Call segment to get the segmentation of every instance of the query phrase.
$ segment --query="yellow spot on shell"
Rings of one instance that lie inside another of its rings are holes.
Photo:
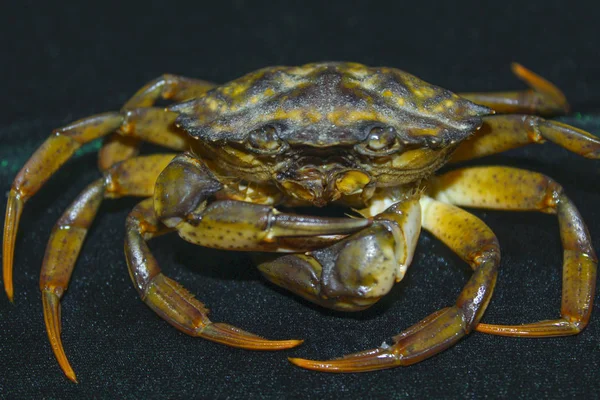
[[[435,127],[431,127],[433,128],[427,128],[411,129],[410,132],[411,135],[420,136],[438,136],[440,133],[440,129]]]
[[[207,108],[211,111],[216,111],[219,107],[219,102],[211,98],[207,98],[206,103]]]
[[[453,100],[449,100],[449,99],[444,101],[444,106],[448,108],[452,107],[455,104]]]
[[[359,121],[378,120],[383,119],[380,115],[373,111],[360,110],[356,110],[340,109],[327,114],[327,119],[332,123],[339,126]]]
[[[278,109],[272,116],[266,116],[270,119],[281,120],[303,121],[307,116],[306,110],[299,109],[295,109],[287,111],[288,110]]]
[[[435,91],[431,88],[427,87],[422,87],[420,90],[423,96],[427,97],[431,97],[435,95]]]
[[[390,97],[392,96],[392,92],[389,90],[385,90],[382,92],[382,96],[386,97]]]

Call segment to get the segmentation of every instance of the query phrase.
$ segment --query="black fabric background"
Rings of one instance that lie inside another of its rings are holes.
[[[306,338],[304,346],[277,354],[236,350],[183,335],[159,319],[139,300],[127,274],[123,253],[124,217],[137,200],[107,201],[85,244],[63,304],[63,342],[81,384],[66,381],[51,352],[44,329],[38,283],[39,268],[51,226],[78,192],[97,175],[95,149],[92,145],[67,164],[26,207],[16,248],[14,306],[0,295],[0,398],[85,398],[90,396],[113,398],[365,397],[387,398],[416,397],[573,397],[586,394],[598,398],[600,357],[600,314],[596,305],[590,326],[577,337],[531,340],[472,334],[453,348],[415,366],[359,375],[331,375],[300,370],[287,362],[285,357],[328,358],[375,346],[430,313],[452,303],[470,274],[468,267],[429,234],[422,234],[415,259],[406,277],[387,298],[368,311],[358,314],[335,313],[315,307],[263,281],[244,254],[219,252],[195,247],[172,235],[155,240],[151,246],[164,269],[210,307],[215,321],[225,321],[271,338]],[[144,83],[166,71],[222,83],[265,65],[302,63],[323,60],[347,60],[398,67],[454,91],[510,90],[524,87],[509,72],[509,63],[517,60],[561,86],[572,103],[574,114],[562,120],[600,135],[599,3],[553,1],[519,2],[390,2],[356,6],[348,2],[284,2],[280,5],[239,0],[208,2],[85,2],[5,2],[0,13],[2,100],[0,127],[0,181],[3,194],[22,163],[54,128],[88,115],[117,108]],[[496,231],[504,252],[496,293],[485,316],[486,322],[515,323],[557,317],[560,304],[560,268],[562,256],[555,217],[541,214],[474,211]],[[550,144],[513,151],[476,162],[480,164],[506,164],[544,172],[562,183],[588,223],[596,249],[600,249],[600,163],[575,156]]]

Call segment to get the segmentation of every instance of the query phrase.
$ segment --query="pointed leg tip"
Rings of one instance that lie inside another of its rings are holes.
[[[68,379],[74,383],[77,384],[79,383],[73,370],[72,370],[69,365],[69,370],[64,370],[63,368],[63,371]],[[62,366],[61,367],[62,369]]]
[[[203,329],[199,336],[215,342],[249,350],[282,350],[296,347],[303,343],[303,340],[269,340],[224,323],[212,323]]]
[[[288,361],[297,366],[302,368],[311,369],[310,367],[314,362],[314,361],[306,359],[293,357],[288,357]]]
[[[292,348],[297,347],[304,343],[304,340],[300,339],[291,339],[287,340],[283,340],[279,342],[284,343],[288,345],[287,349],[288,348]]]
[[[12,256],[10,259],[8,256],[4,259],[3,266],[3,274],[4,288],[7,296],[12,303],[14,295],[14,291],[12,275]],[[11,249],[4,249],[6,255],[13,250]]]
[[[291,357],[287,359],[293,364],[305,369],[324,372],[343,373],[353,373],[366,372],[392,368],[402,365],[401,360],[391,352],[386,349],[379,348],[350,354],[338,359],[328,360],[311,360]]]
[[[514,73],[518,75],[522,72],[527,70],[523,65],[517,62],[512,62],[511,65],[511,69]]]
[[[5,281],[4,283],[4,287],[6,295],[8,299],[11,303],[14,303],[14,289],[12,283],[12,281]]]
[[[60,299],[54,292],[42,291],[42,298],[44,317],[48,338],[57,361],[65,376],[74,383],[78,383],[74,372],[66,356],[60,336]]]
[[[312,360],[300,358],[289,357],[288,361],[295,365],[304,369],[323,372],[353,372],[353,371],[342,368],[336,365],[335,361],[324,361]]]
[[[12,303],[13,299],[13,269],[15,242],[19,223],[22,212],[24,201],[18,193],[13,188],[9,193],[6,212],[3,235],[3,247],[2,245],[3,258],[2,262],[3,266],[3,275],[4,285],[7,296]]]

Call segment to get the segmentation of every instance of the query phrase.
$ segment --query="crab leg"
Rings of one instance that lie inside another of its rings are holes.
[[[211,322],[208,318],[208,309],[177,282],[162,274],[159,265],[147,246],[146,241],[164,231],[154,212],[152,199],[147,199],[138,204],[129,216],[126,223],[126,233],[125,252],[129,269],[130,275],[142,300],[162,318],[181,331],[192,336],[202,337],[209,340],[235,347],[256,350],[274,350],[291,348],[301,344],[302,340],[288,340],[274,341],[265,339],[227,324]]]
[[[18,174],[14,181],[8,197],[3,239],[3,271],[4,285],[8,298],[12,301],[13,297],[12,270],[14,247],[19,221],[24,203],[37,192],[40,188],[57,169],[72,156],[75,151],[83,144],[112,132],[122,123],[123,117],[117,113],[105,113],[83,119],[55,131],[30,158]]]
[[[600,138],[585,131],[569,125],[555,121],[546,120],[540,117],[525,115],[499,115],[483,117],[484,123],[478,132],[460,145],[454,154],[451,161],[456,162],[467,160],[505,151],[532,143],[542,143],[550,141],[570,151],[587,158],[596,159],[600,158]]]
[[[491,297],[497,276],[497,268],[500,258],[498,242],[492,231],[481,220],[469,213],[456,207],[436,201],[424,196],[421,200],[423,226],[446,244],[458,255],[472,266],[475,271],[460,294],[454,306],[442,309],[432,314],[393,338],[393,344],[348,355],[340,359],[325,361],[317,361],[295,358],[290,358],[291,362],[301,367],[314,370],[330,372],[364,372],[414,364],[434,355],[448,348],[474,329],[484,312]]]
[[[476,103],[490,107],[500,113],[521,113],[547,115],[560,115],[569,112],[569,107],[565,97],[561,91],[553,84],[517,63],[511,65],[512,72],[520,79],[529,85],[532,89],[521,91],[500,92],[492,93],[461,93],[460,96],[468,99]]]
[[[101,178],[89,185],[78,197],[64,213],[53,228],[47,247],[41,270],[40,283],[46,328],[53,351],[61,368],[69,379],[76,382],[75,374],[69,363],[64,351],[60,336],[61,325],[60,320],[60,300],[66,290],[80,250],[88,230],[94,219],[103,198],[113,198],[125,196],[151,196],[155,181],[161,170],[170,162],[174,155],[152,155],[129,159],[113,167]]]
[[[120,134],[143,139],[167,147],[180,150],[186,147],[186,143],[181,134],[172,126],[176,113],[153,108],[144,108],[129,111],[124,114],[111,112],[85,118],[55,131],[30,158],[15,178],[8,199],[4,229],[3,250],[3,268],[5,289],[9,299],[13,300],[12,271],[14,248],[18,225],[22,210],[26,201],[35,194],[52,175],[84,144],[118,130]]]
[[[165,74],[151,81],[145,85],[128,100],[122,108],[122,112],[139,108],[144,108],[153,106],[159,98],[168,100],[181,101],[193,98],[202,94],[214,87],[214,84],[204,81],[169,74]],[[132,137],[123,136],[117,133],[114,133],[107,138],[99,152],[99,156],[98,163],[101,170],[106,170],[111,166],[126,159],[134,156],[138,153],[139,139]]]
[[[477,327],[477,331],[507,336],[539,337],[548,336],[560,336],[577,334],[586,327],[592,310],[597,272],[597,260],[587,228],[579,212],[563,191],[562,187],[551,179],[541,174],[519,169],[504,167],[476,167],[453,171],[432,180],[431,195],[442,201],[465,206],[507,210],[538,211],[557,214],[564,252],[561,318],[521,325],[499,325],[481,324]]]

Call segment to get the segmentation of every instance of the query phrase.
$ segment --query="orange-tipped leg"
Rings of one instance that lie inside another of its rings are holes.
[[[544,337],[573,335],[578,333],[587,326],[592,310],[595,293],[598,260],[593,248],[588,230],[579,212],[558,183],[541,174],[525,170],[506,167],[476,167],[455,170],[434,179],[431,183],[431,195],[442,201],[465,206],[507,210],[538,211],[557,214],[563,251],[563,268],[561,318],[520,325],[501,325],[479,324],[476,329],[482,332],[506,336],[529,337]]]
[[[499,259],[499,247],[493,232],[478,218],[461,209],[426,198],[421,199],[423,227],[431,232],[448,246],[476,270],[460,294],[454,306],[437,311],[393,338],[393,344],[385,344],[378,348],[351,354],[339,359],[324,361],[317,361],[294,358],[288,359],[294,364],[301,367],[318,371],[347,373],[372,371],[414,364],[432,356],[450,347],[467,334],[471,332],[482,316],[490,300],[495,284]]]
[[[4,227],[3,242],[3,279],[5,291],[9,300],[12,302],[14,297],[13,280],[13,262],[15,243],[19,222],[23,208],[23,201],[18,193],[13,188],[9,194]]]
[[[511,65],[512,72],[520,79],[530,86],[531,89],[519,91],[500,92],[492,93],[461,93],[460,95],[476,103],[490,107],[496,111],[502,113],[521,113],[547,115],[560,115],[569,112],[569,106],[563,93],[554,85],[550,82],[517,63]]]
[[[169,230],[160,224],[157,220],[154,212],[152,198],[138,204],[129,216],[126,225],[127,233],[125,247],[125,251],[131,277],[142,299],[151,308],[163,319],[181,331],[189,335],[203,338],[230,346],[253,350],[275,350],[286,349],[300,345],[302,340],[271,340],[265,339],[227,324],[214,323],[208,319],[208,309],[184,288],[180,284],[161,273],[159,265],[147,246],[145,241]]]
[[[600,138],[583,130],[557,121],[547,120],[537,116],[514,114],[516,115],[497,115],[484,117],[481,129],[465,141],[461,143],[452,157],[451,162],[459,162],[498,153],[530,144],[542,144],[548,141],[553,143],[581,156],[592,159],[600,159]]]
[[[149,196],[152,192],[156,177],[168,162],[172,159],[173,155],[166,154],[140,157],[127,160],[111,168],[104,177],[90,184],[77,198],[63,214],[56,224],[52,231],[47,247],[40,276],[40,287],[42,295],[44,318],[48,335],[53,351],[60,366],[67,377],[76,383],[75,375],[67,359],[60,337],[60,301],[66,290],[80,250],[88,230],[94,219],[100,204],[104,197],[117,197],[129,195]]]
[[[117,113],[105,113],[85,118],[55,131],[31,157],[17,175],[12,185],[8,200],[3,239],[3,267],[4,285],[9,299],[13,299],[13,286],[12,277],[14,246],[20,216],[25,202],[39,190],[42,186],[62,164],[68,160],[80,146],[90,141],[114,131],[121,124],[123,117]]]
[[[122,109],[123,112],[140,108],[144,108],[154,106],[157,100],[161,98],[180,102],[186,100],[191,99],[200,95],[215,86],[214,84],[204,81],[169,74],[165,74],[149,82],[137,91],[125,104]],[[140,142],[140,138],[128,136],[124,136],[119,133],[113,133],[107,138],[99,152],[99,157],[98,162],[99,168],[103,171],[122,161],[133,157],[137,155]],[[172,148],[169,144],[167,147]]]
[[[75,383],[78,383],[76,377],[75,373],[68,360],[64,350],[61,338],[61,323],[60,316],[61,312],[60,301],[60,297],[56,294],[49,291],[42,291],[42,297],[45,325],[50,343],[55,356],[60,366],[67,378]]]
[[[49,340],[56,358],[65,375],[73,382],[77,382],[74,372],[68,361],[61,341],[60,300],[67,288],[78,255],[88,230],[95,216],[104,194],[104,184],[102,178],[88,186],[65,212],[54,227],[47,247],[40,276],[40,290],[41,288],[45,324]]]

